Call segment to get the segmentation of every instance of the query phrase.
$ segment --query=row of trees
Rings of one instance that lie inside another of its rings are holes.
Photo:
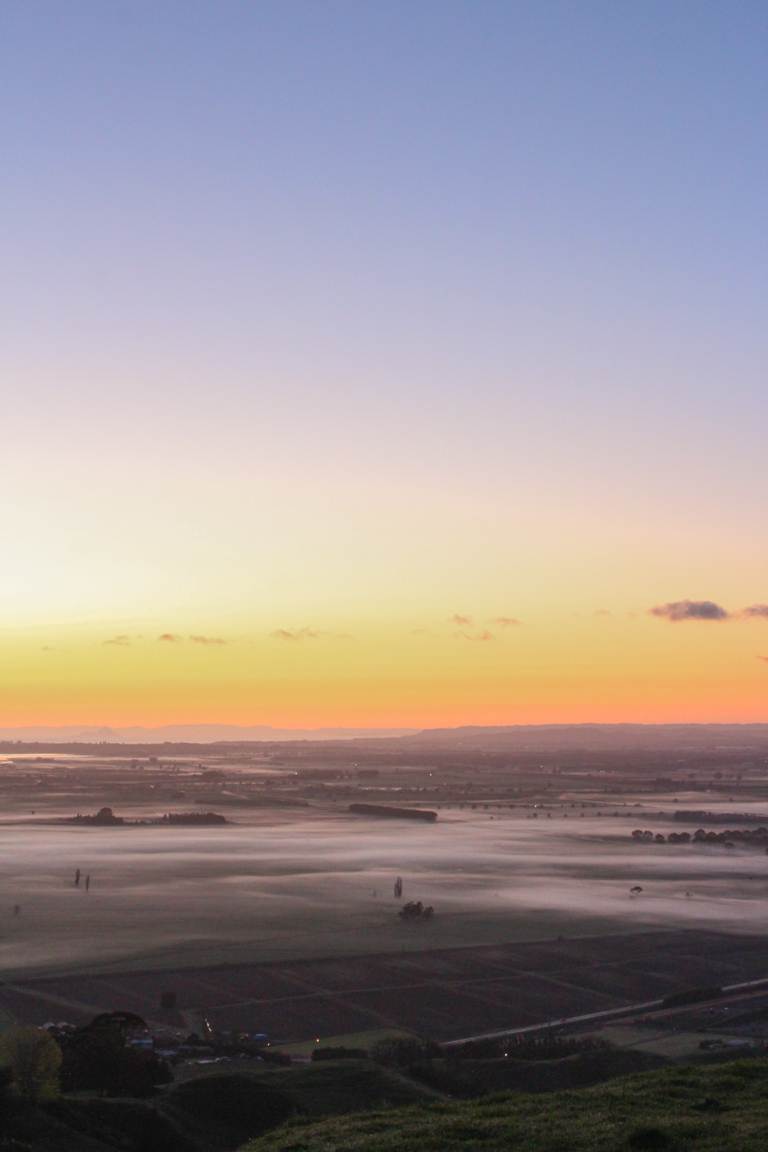
[[[692,834],[685,832],[671,832],[667,835],[646,830],[636,829],[632,831],[631,836],[637,842],[678,844],[695,843],[717,843],[733,847],[736,842],[755,844],[761,847],[768,847],[768,828],[761,826],[755,829],[746,828],[717,831],[699,828]]]

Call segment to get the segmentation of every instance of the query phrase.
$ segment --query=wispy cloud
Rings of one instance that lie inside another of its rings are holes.
[[[743,617],[749,619],[768,619],[768,604],[757,603],[747,607],[742,610],[740,614]]]
[[[763,655],[759,655],[758,654],[757,659],[764,663],[768,664],[768,656]]]
[[[347,632],[338,632],[307,626],[297,628],[279,628],[272,631],[269,635],[274,639],[289,642],[300,642],[310,640],[351,641],[355,639],[355,634]]]
[[[519,626],[521,623],[520,619],[509,616],[500,616],[493,619],[492,623],[498,627],[504,629]]]
[[[190,635],[186,637],[180,634],[167,632],[157,636],[157,642],[167,644],[182,644],[187,640],[192,643],[205,646],[221,646],[226,645],[228,641],[220,637],[197,634]]]
[[[300,641],[310,639],[318,639],[323,634],[319,631],[310,627],[303,627],[298,629],[294,629],[278,628],[270,633],[271,637],[275,639],[287,641]]]
[[[470,627],[473,625],[473,619],[471,616],[459,613],[455,613],[450,617],[450,621],[459,628]]]
[[[473,633],[464,631],[460,631],[453,634],[455,638],[465,640],[471,642],[487,642],[495,640],[495,636],[490,630],[484,630]]]
[[[679,622],[692,620],[705,621],[721,621],[729,619],[729,612],[716,602],[708,600],[695,601],[691,600],[682,600],[652,607],[649,611],[651,615],[664,618],[671,622]]]
[[[117,646],[121,647],[130,646],[131,642],[131,636],[124,634],[120,634],[102,642],[104,646]]]

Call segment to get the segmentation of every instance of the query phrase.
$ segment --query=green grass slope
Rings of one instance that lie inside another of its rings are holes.
[[[366,1060],[316,1063],[292,1068],[270,1068],[248,1073],[221,1073],[191,1080],[175,1085],[156,1100],[157,1110],[191,1142],[213,1152],[235,1148],[249,1137],[275,1127],[289,1116],[322,1117],[379,1108],[391,1108],[434,1099],[437,1093],[393,1071]]]
[[[440,1103],[385,1112],[372,1112],[309,1124],[292,1123],[246,1145],[246,1152],[455,1152],[737,1152],[764,1152],[768,1147],[768,1060],[760,1059],[703,1067],[674,1067],[615,1080],[595,1088],[536,1096],[504,1095],[463,1102]]]
[[[33,1107],[18,1101],[0,1102],[0,1152],[125,1152],[231,1152],[252,1137],[277,1127],[292,1116],[309,1119],[432,1101],[440,1094],[370,1060],[312,1064],[290,1068],[266,1068],[244,1073],[218,1073],[178,1083],[150,1101],[125,1099],[114,1100],[65,1097]]]
[[[12,1152],[199,1152],[199,1146],[187,1140],[172,1123],[145,1102],[136,1100],[75,1100],[67,1098],[46,1103],[37,1108],[18,1105],[0,1109],[0,1149]]]
[[[265,1069],[256,1074],[257,1081],[265,1087],[280,1091],[293,1101],[298,1111],[313,1116],[327,1116],[373,1109],[395,1108],[418,1103],[427,1103],[442,1096],[441,1092],[419,1083],[394,1069],[384,1067],[370,1060],[343,1060],[314,1063],[296,1067]]]

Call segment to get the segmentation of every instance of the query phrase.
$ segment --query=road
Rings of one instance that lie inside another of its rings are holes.
[[[671,1015],[710,1003],[722,1004],[734,999],[739,1000],[743,994],[761,990],[768,991],[768,976],[756,980],[722,986],[720,995],[690,1004],[665,1007],[664,998],[651,1000],[606,1010],[567,1017],[551,1019],[544,1023],[522,1027],[501,1029],[444,1042],[441,1047],[448,1049],[472,1042],[547,1032],[554,1028],[558,1029],[593,1023],[599,1024],[647,1013]]]

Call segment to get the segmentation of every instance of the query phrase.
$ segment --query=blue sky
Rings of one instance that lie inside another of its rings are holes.
[[[0,358],[4,395],[3,484],[17,496],[4,514],[5,532],[35,560],[0,601],[3,619],[77,621],[90,603],[109,619],[181,598],[187,612],[249,614],[266,598],[288,596],[297,624],[323,604],[354,605],[423,605],[436,586],[447,611],[476,596],[499,611],[500,585],[530,605],[541,588],[542,612],[616,602],[628,611],[689,596],[758,600],[768,558],[760,538],[766,502],[766,147],[768,8],[759,3],[267,2],[5,2],[0,9],[0,206],[4,223]],[[298,572],[307,553],[316,567],[311,581]],[[59,590],[45,584],[50,564],[61,573]]]

